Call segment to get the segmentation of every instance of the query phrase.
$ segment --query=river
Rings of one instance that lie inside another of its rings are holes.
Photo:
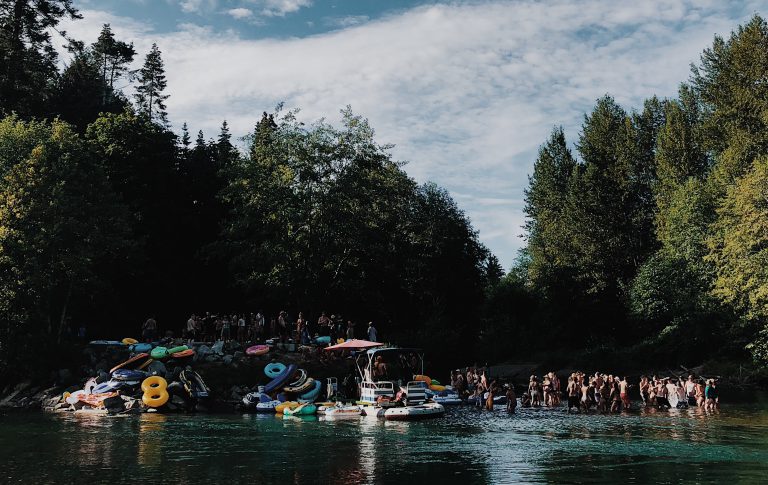
[[[360,419],[337,421],[279,419],[272,415],[171,415],[147,414],[119,417],[81,416],[70,414],[12,413],[0,416],[0,483],[95,483],[132,481],[138,483],[182,482],[187,483],[231,482],[272,483],[585,483],[676,483],[681,482],[764,483],[768,480],[768,401],[749,404],[725,404],[717,414],[707,414],[700,410],[632,411],[615,415],[567,415],[564,410],[522,409],[510,416],[500,407],[492,413],[468,406],[449,408],[446,417],[430,421],[409,423]]]

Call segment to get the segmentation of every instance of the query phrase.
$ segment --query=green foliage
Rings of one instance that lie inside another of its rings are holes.
[[[0,312],[8,317],[0,333],[0,346],[8,351],[3,353],[3,364],[28,350],[11,345],[18,334],[35,335],[46,334],[56,341],[62,336],[69,313],[82,302],[88,301],[103,282],[102,269],[124,256],[128,232],[127,213],[110,187],[104,170],[89,144],[76,135],[68,125],[57,121],[49,125],[38,123],[27,124],[12,118],[3,121],[0,131],[0,146],[7,143],[6,137],[9,133],[12,141],[23,141],[19,160],[6,172],[0,186]]]
[[[297,305],[315,312],[328,305],[337,305],[354,314],[366,314],[387,322],[385,326],[387,334],[406,333],[429,343],[427,336],[439,331],[458,340],[464,337],[483,297],[489,255],[467,220],[447,192],[431,184],[418,187],[391,158],[387,146],[379,146],[367,121],[347,109],[342,112],[342,126],[338,129],[322,121],[307,126],[297,121],[292,111],[279,118],[265,113],[250,139],[250,155],[227,168],[229,183],[222,195],[231,212],[224,225],[232,274],[248,293],[275,303]]]
[[[709,252],[705,259],[713,264],[716,270],[716,278],[714,284],[714,294],[726,303],[743,312],[747,318],[762,321],[768,317],[768,198],[768,157],[762,157],[755,161],[753,168],[733,185],[729,187],[726,195],[717,210],[718,217],[713,226],[712,234],[707,240]]]

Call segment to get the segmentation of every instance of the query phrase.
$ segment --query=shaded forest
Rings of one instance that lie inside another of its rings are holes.
[[[542,144],[526,193],[526,246],[506,275],[447,191],[433,184],[419,184],[409,177],[364,118],[344,108],[340,125],[300,122],[294,110],[254,115],[254,129],[241,142],[233,139],[225,120],[215,135],[170,130],[163,56],[157,44],[143,56],[106,26],[90,46],[55,29],[61,21],[80,17],[70,0],[0,1],[0,364],[0,380],[39,361],[39,355],[64,356],[70,330],[84,323],[91,337],[134,336],[147,316],[155,314],[162,328],[179,328],[192,311],[302,311],[312,319],[324,309],[360,322],[374,320],[387,341],[425,347],[437,364],[463,365],[475,358],[488,363],[547,354],[595,366],[693,364],[714,360],[768,364],[768,123],[768,26],[759,15],[705,49],[675,99],[649,98],[640,109],[627,111],[608,96],[599,99],[573,143],[559,127]],[[53,43],[66,41],[69,54],[62,67]]]

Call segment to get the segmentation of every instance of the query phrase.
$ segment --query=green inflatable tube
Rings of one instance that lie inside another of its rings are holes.
[[[168,349],[165,347],[156,347],[151,351],[150,355],[153,359],[160,360],[167,358],[170,354],[168,353]]]
[[[167,350],[167,354],[169,355],[180,352],[188,350],[188,346],[184,345],[174,347]]]

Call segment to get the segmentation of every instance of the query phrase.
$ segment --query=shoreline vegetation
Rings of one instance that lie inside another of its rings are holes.
[[[442,374],[462,364],[536,361],[545,369],[613,369],[621,373],[696,368],[751,385],[765,385],[768,380],[768,61],[768,24],[757,14],[725,38],[714,37],[674,99],[648,98],[641,108],[626,110],[608,95],[598,99],[574,140],[556,126],[539,151],[525,194],[526,244],[507,273],[447,191],[432,183],[417,184],[379,141],[367,120],[345,107],[338,127],[323,120],[305,124],[296,110],[277,110],[254,117],[255,127],[238,145],[224,120],[215,139],[200,131],[193,141],[186,121],[178,134],[170,128],[162,49],[154,44],[135,73],[131,69],[138,55],[129,39],[117,39],[107,24],[93,45],[68,38],[69,54],[60,70],[52,35],[60,20],[80,17],[70,0],[15,1],[18,8],[0,12],[4,24],[15,27],[0,35],[0,357],[0,391],[22,382],[51,382],[51,374],[79,362],[81,350],[71,339],[82,331],[86,340],[131,334],[151,315],[165,328],[180,329],[189,314],[207,308],[313,315],[332,309],[358,324],[373,321],[388,341],[425,349],[435,371]],[[118,87],[133,83],[131,97]]]

